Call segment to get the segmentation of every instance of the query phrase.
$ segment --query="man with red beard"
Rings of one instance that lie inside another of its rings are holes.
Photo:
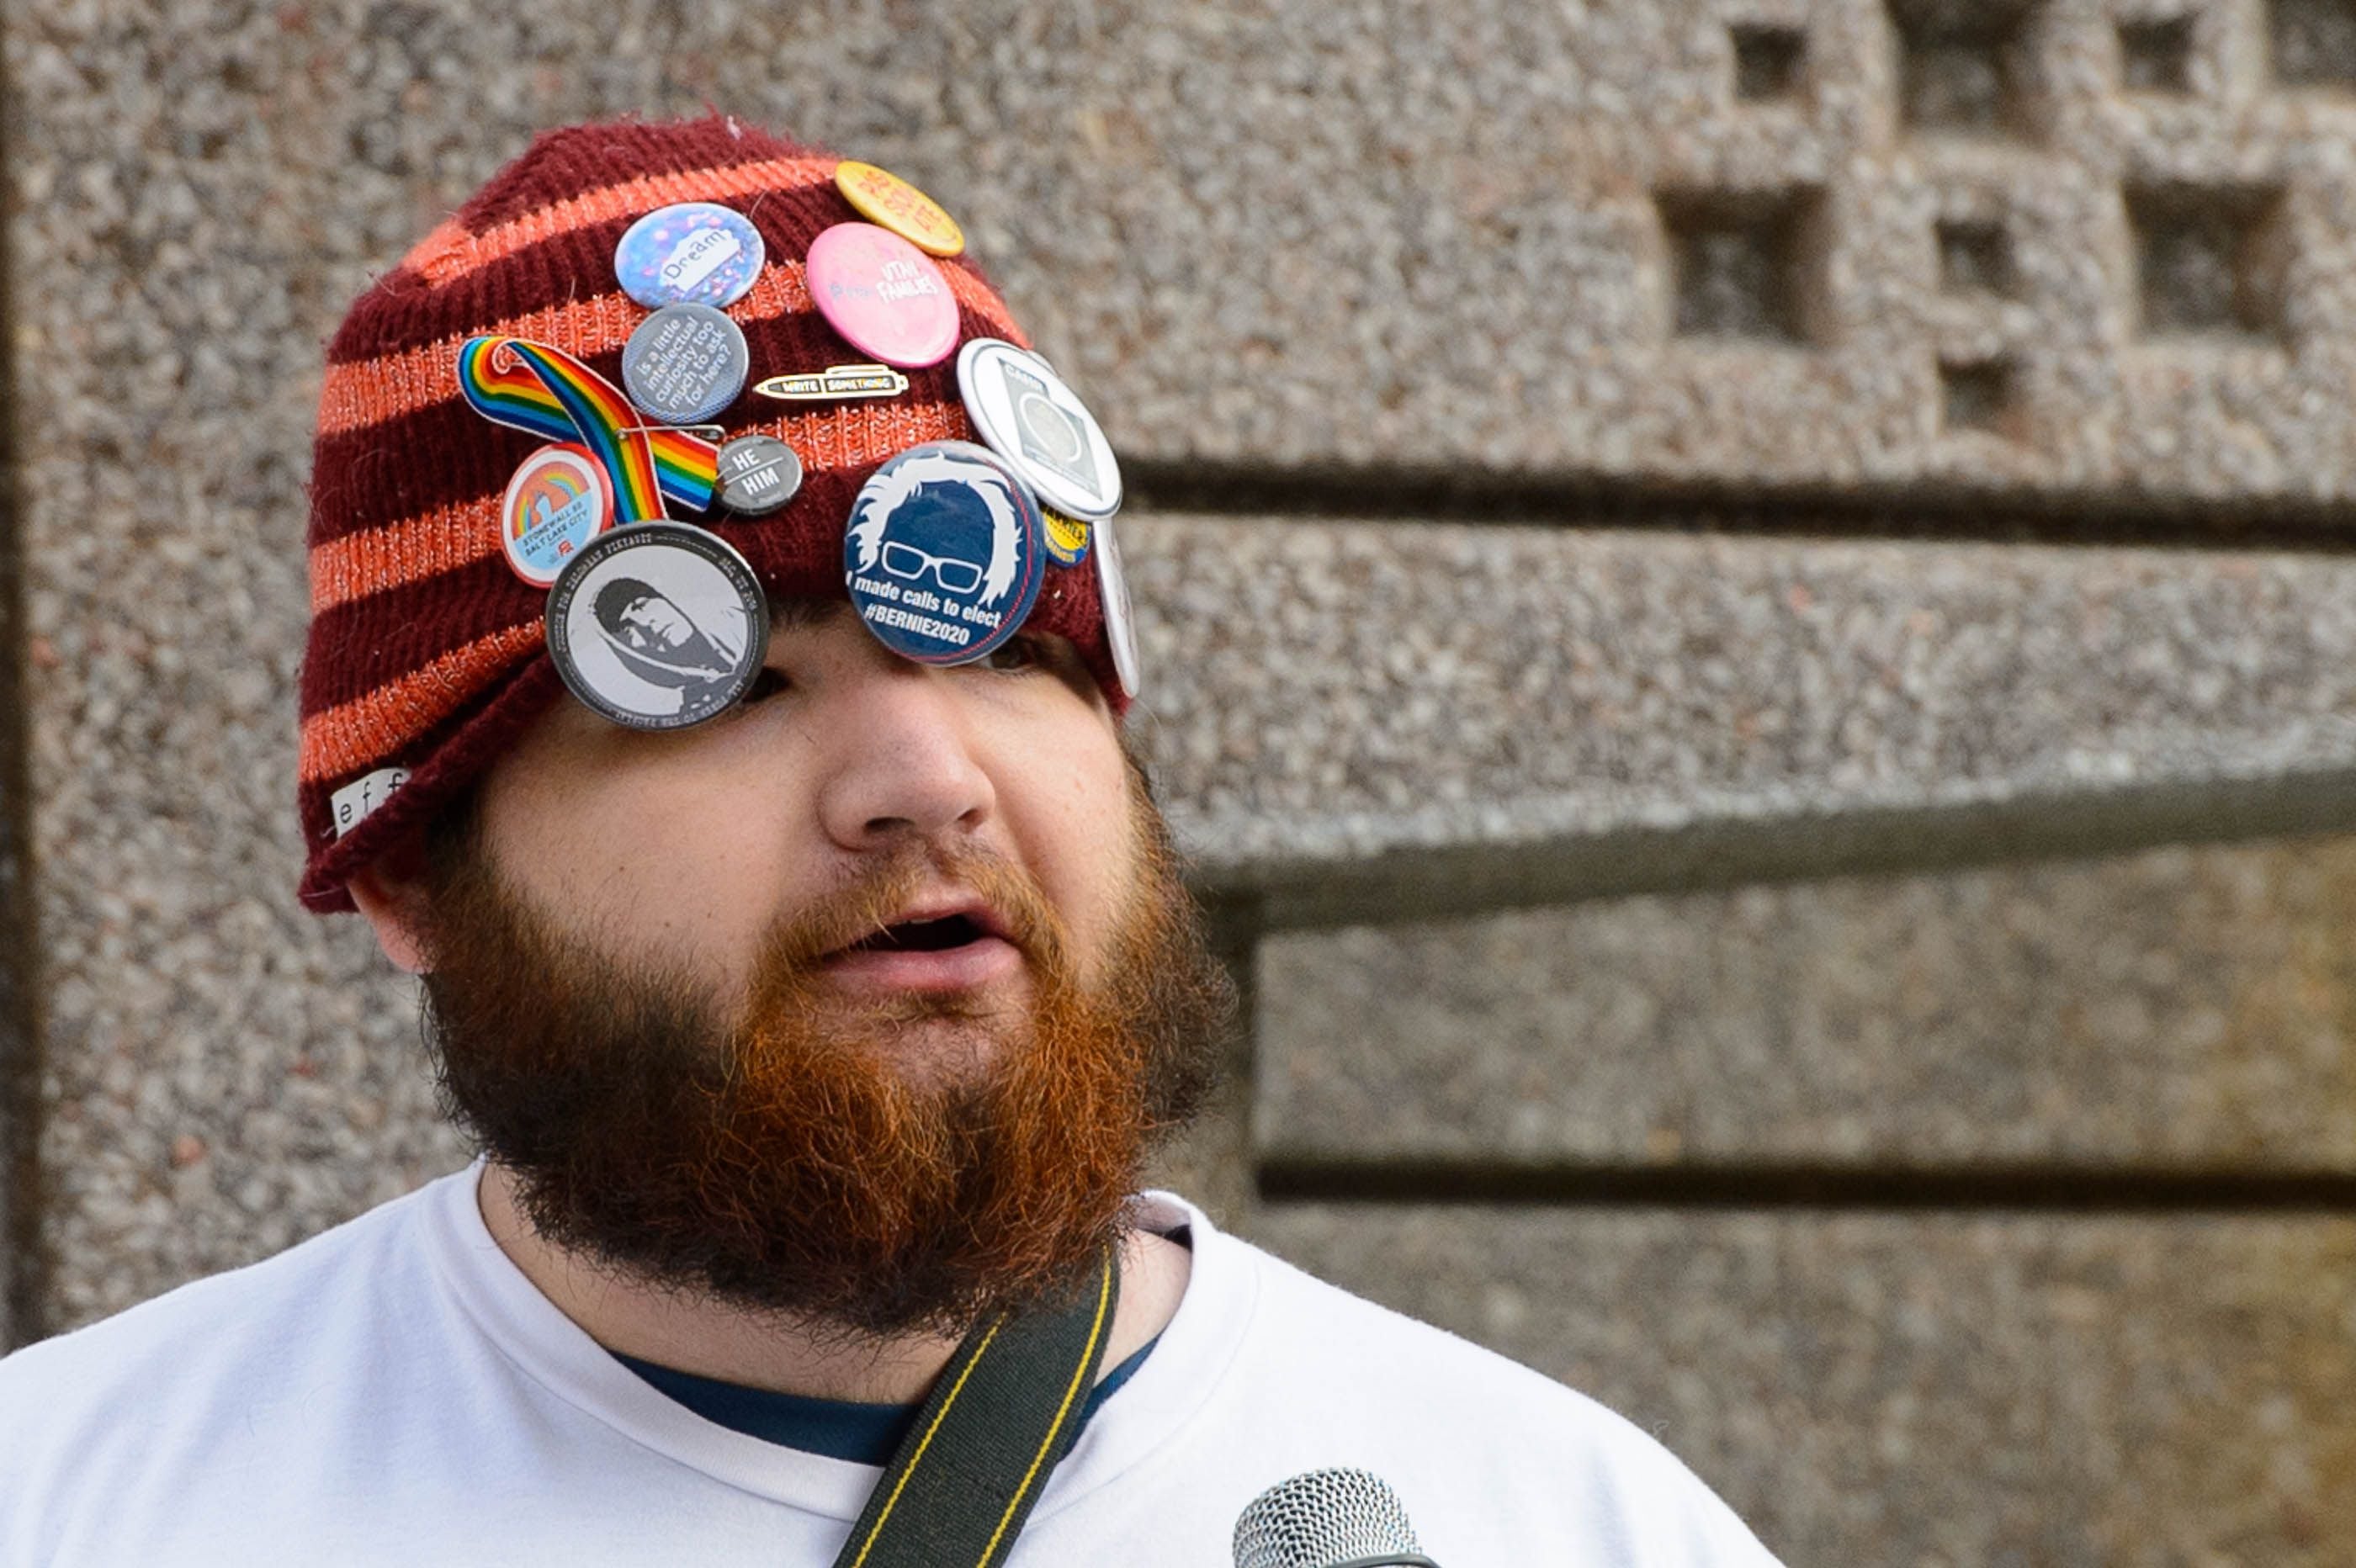
[[[313,485],[314,617],[301,705],[302,898],[321,912],[357,908],[394,963],[422,976],[444,1098],[483,1157],[467,1168],[249,1269],[188,1287],[0,1362],[0,1563],[1761,1564],[1766,1552],[1713,1496],[1657,1445],[1608,1411],[1494,1356],[1292,1271],[1221,1232],[1183,1198],[1139,1190],[1145,1160],[1203,1096],[1232,1002],[1120,725],[1138,678],[1109,517],[1048,518],[1037,507],[1087,499],[1112,470],[1045,362],[908,188],[718,119],[680,125],[606,124],[544,136],[355,304],[329,350]],[[664,706],[591,638],[567,639],[603,586],[659,594],[743,668],[707,682],[726,699]],[[683,360],[642,391],[631,357],[649,312],[692,304],[726,315],[744,362],[723,383],[715,431],[626,408],[613,371],[641,404],[728,356]],[[621,526],[592,529],[547,573],[501,510],[541,460],[604,464]],[[821,259],[863,215],[924,246],[922,266],[890,252],[887,289],[830,273]],[[971,347],[1011,355],[1042,435],[1027,447],[994,414]],[[927,486],[946,485],[990,548],[925,532]],[[778,469],[777,441],[798,464],[790,499],[754,504],[727,475]],[[764,376],[864,389],[776,403],[741,384]],[[946,309],[947,340],[907,349],[898,333]],[[703,525],[669,522],[720,484]]]

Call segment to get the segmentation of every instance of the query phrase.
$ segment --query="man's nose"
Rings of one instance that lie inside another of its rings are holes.
[[[834,730],[817,806],[828,836],[846,849],[871,850],[905,837],[928,838],[972,832],[989,820],[995,808],[994,785],[969,744],[954,696],[938,672],[891,659],[892,669],[870,667],[823,720]]]

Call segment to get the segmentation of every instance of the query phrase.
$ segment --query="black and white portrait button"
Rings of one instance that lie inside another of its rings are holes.
[[[548,648],[566,688],[581,701],[613,722],[639,730],[666,731],[694,725],[723,713],[752,686],[767,656],[768,619],[765,596],[748,563],[734,547],[710,532],[682,523],[633,524],[599,536],[573,557],[552,590],[544,614]]]

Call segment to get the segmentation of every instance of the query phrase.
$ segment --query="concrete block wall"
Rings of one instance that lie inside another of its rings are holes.
[[[2356,571],[2347,551],[2356,436],[2356,32],[2339,0],[1260,0],[1242,5],[817,3],[479,6],[451,0],[62,0],[6,14],[10,556],[0,841],[0,1095],[10,1336],[52,1333],[284,1246],[449,1167],[463,1152],[434,1119],[410,996],[356,928],[294,909],[292,681],[305,610],[301,496],[320,343],[347,299],[542,125],[594,114],[732,110],[899,169],[950,205],[1023,316],[1106,419],[1133,476],[1126,531],[1153,687],[1140,723],[1253,1002],[1233,1091],[1173,1171],[1230,1222],[1301,1262],[1565,1376],[1665,1436],[1794,1562],[2350,1562],[2356,1548]]]

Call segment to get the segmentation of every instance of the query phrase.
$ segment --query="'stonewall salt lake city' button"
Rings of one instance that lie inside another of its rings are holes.
[[[599,461],[586,447],[573,443],[555,443],[538,449],[519,466],[504,493],[500,513],[500,542],[509,565],[523,581],[540,588],[551,587],[570,558],[615,523],[614,487]]]

